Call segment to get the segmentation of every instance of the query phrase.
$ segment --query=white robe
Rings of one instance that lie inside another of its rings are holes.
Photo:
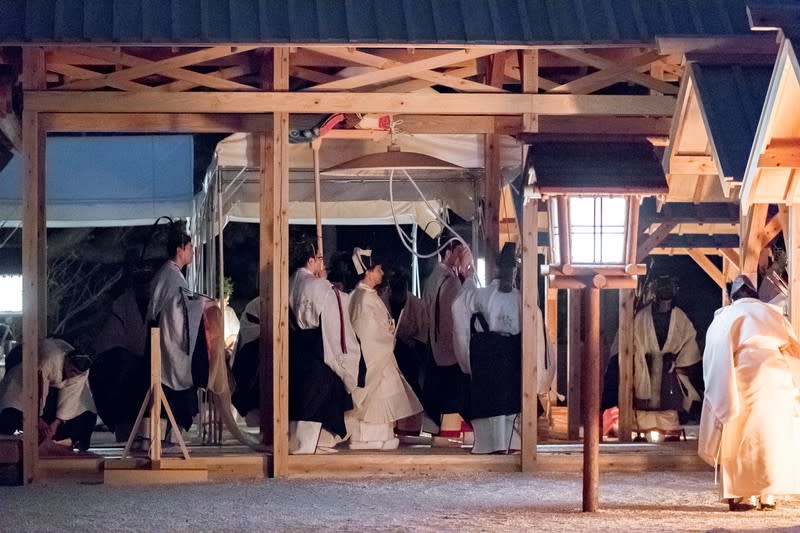
[[[147,322],[156,321],[160,328],[161,341],[162,383],[173,390],[178,391],[189,389],[193,384],[191,370],[191,357],[189,335],[190,328],[186,300],[183,289],[188,289],[188,285],[177,264],[169,259],[158,271],[151,282],[150,299],[148,306]]]
[[[96,413],[97,411],[91,392],[88,381],[89,371],[84,372],[69,378],[64,381],[63,386],[59,392],[58,397],[56,413],[56,417],[64,421],[68,421],[87,411]]]
[[[240,321],[238,318],[234,309],[229,306],[225,306],[223,314],[224,320],[223,339],[227,348],[230,340],[228,339],[233,339],[230,341],[233,345],[240,329]]]
[[[783,494],[800,494],[800,439],[795,430],[800,412],[800,344],[780,309],[753,298],[742,298],[719,312],[708,329],[703,360],[703,370],[706,389],[698,445],[699,456],[710,463],[720,465],[722,498],[729,498]]]
[[[653,322],[652,304],[637,312],[634,321],[634,390],[636,399],[647,400],[660,394],[660,390],[652,382],[645,354],[659,354],[672,353],[676,355],[675,365],[677,369],[688,367],[700,361],[701,357],[696,340],[696,331],[684,312],[675,306],[671,312],[668,333],[663,349],[659,345]],[[637,430],[645,431],[653,429],[666,430],[676,430],[680,428],[677,411],[672,410],[654,411],[635,410]],[[700,397],[687,375],[679,370],[676,374],[684,392],[683,408],[688,411],[693,401],[699,401]]]
[[[485,288],[477,288],[473,280],[466,280],[452,306],[453,322],[453,341],[456,358],[462,370],[467,374],[471,374],[470,360],[471,318],[474,313],[482,313],[491,332],[515,335],[521,333],[521,293],[515,288],[506,293],[499,290],[499,280],[494,280]],[[471,420],[475,433],[475,442],[472,453],[489,453],[511,449],[519,449],[519,424],[518,415],[503,415],[493,417]],[[556,369],[550,358],[544,336],[543,320],[541,310],[537,307],[536,325],[537,337],[537,394],[542,395],[549,392]]]
[[[356,441],[388,440],[394,437],[392,428],[395,421],[414,415],[422,411],[422,407],[411,387],[402,376],[394,356],[394,324],[384,304],[375,290],[360,282],[352,294],[349,309],[350,317],[356,333],[360,339],[367,370],[364,388],[356,388],[352,393],[354,409],[348,413],[348,417],[357,421],[385,426],[377,438],[363,434],[363,431],[353,431],[352,439]]]
[[[347,391],[351,392],[356,388],[361,351],[357,337],[348,315],[349,296],[337,290],[325,279],[315,277],[307,268],[299,268],[290,279],[289,305],[296,318],[299,328],[306,329],[321,327],[324,361],[342,380]],[[344,338],[342,334],[342,326],[344,331]]]
[[[442,263],[438,263],[426,281],[423,293],[423,301],[428,312],[430,345],[435,363],[439,366],[449,366],[457,363],[453,341],[453,319],[451,311],[453,302],[457,296],[461,283],[457,275],[449,268]],[[436,323],[437,293],[439,302],[438,325],[438,332]]]

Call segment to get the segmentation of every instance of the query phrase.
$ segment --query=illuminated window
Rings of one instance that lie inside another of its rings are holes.
[[[569,207],[571,262],[575,264],[623,264],[625,260],[626,200],[622,197],[570,197],[569,202]]]
[[[0,277],[0,313],[22,313],[22,275],[5,275]]]

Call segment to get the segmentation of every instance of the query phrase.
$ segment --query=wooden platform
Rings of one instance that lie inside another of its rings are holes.
[[[337,453],[325,455],[294,455],[289,457],[289,478],[351,477],[417,475],[431,475],[455,472],[521,472],[520,455],[471,455],[467,449],[431,449],[427,447],[410,447],[388,452],[375,452],[342,450]],[[710,467],[701,461],[696,453],[696,440],[662,444],[602,444],[600,454],[600,472],[673,471],[710,471]],[[244,479],[263,479],[269,476],[271,456],[252,452],[244,447],[196,447],[191,449],[192,458],[188,461],[178,458],[164,458],[161,470],[177,469],[205,471],[208,481]],[[130,469],[137,463],[118,464],[119,450],[103,450],[107,457],[42,459],[39,463],[39,473],[46,478],[69,478],[84,482],[103,482],[105,469]],[[539,444],[535,472],[580,472],[582,467],[582,443]],[[134,475],[144,483],[163,483],[164,474],[153,474],[149,479],[145,469]]]

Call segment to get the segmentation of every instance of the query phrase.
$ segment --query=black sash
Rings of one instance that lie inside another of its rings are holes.
[[[503,335],[489,331],[488,325],[482,314],[476,312],[471,319],[470,359],[471,375],[470,400],[472,418],[486,418],[503,415],[514,415],[521,411],[521,335]],[[475,325],[476,321],[480,322],[483,331],[477,331]]]

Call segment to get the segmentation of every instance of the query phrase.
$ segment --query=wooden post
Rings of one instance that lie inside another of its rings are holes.
[[[260,387],[261,430],[263,443],[273,446],[273,475],[279,477],[287,475],[288,441],[288,185],[288,113],[273,113],[273,134],[262,137],[262,170],[260,212],[260,283],[259,292],[261,300]],[[272,85],[275,90],[288,90],[289,50],[284,47],[275,47],[273,57],[273,76]]]
[[[46,134],[39,124],[39,114],[25,109],[23,113],[23,157],[24,161],[22,266],[23,270],[23,380],[23,483],[31,483],[35,480],[38,457],[38,434],[39,400],[38,365],[40,344],[47,332],[46,315],[47,299],[46,270],[46,183],[45,166]],[[28,91],[44,90],[46,86],[44,49],[37,47],[23,47],[23,90]]]
[[[314,189],[315,214],[316,232],[317,255],[324,256],[323,241],[323,236],[321,218],[321,194],[320,171],[320,166],[319,153],[322,141],[322,137],[318,137],[311,142],[311,146],[313,153]]]
[[[486,279],[492,279],[492,272],[499,249],[499,241],[500,229],[499,218],[502,180],[500,155],[501,151],[500,145],[502,137],[500,135],[488,134],[484,136],[484,153],[485,157],[484,188],[483,192],[484,204],[485,261],[487,271],[485,275]]]
[[[522,418],[521,437],[522,443],[521,456],[523,472],[530,472],[535,468],[538,431],[537,388],[537,367],[538,355],[537,330],[544,325],[539,323],[538,300],[538,249],[537,200],[530,198],[525,198],[523,207],[522,262],[523,271],[522,284],[523,311],[522,316]]]
[[[584,436],[583,449],[583,500],[582,511],[587,512],[595,512],[598,506],[599,467],[600,417],[600,353],[599,349],[600,341],[600,289],[594,288],[585,288],[586,319],[586,337],[585,348],[582,361],[582,379],[583,417]]]
[[[788,256],[788,265],[789,307],[789,319],[796,334],[800,334],[800,204],[792,204],[789,209],[788,222],[788,232],[785,236]]]
[[[618,395],[619,417],[619,442],[631,442],[634,423],[633,400],[633,388],[634,382],[633,377],[634,339],[633,332],[634,310],[634,301],[635,295],[633,289],[619,289],[619,317],[618,340],[619,362],[619,384]]]
[[[545,280],[545,290],[546,296],[544,313],[546,333],[547,333],[547,340],[554,348],[550,362],[558,370],[558,289],[549,288],[549,279],[546,275]],[[556,370],[553,380],[553,386],[557,387],[558,371]]]
[[[582,311],[581,298],[581,289],[568,289],[568,311],[567,316],[568,338],[568,372],[567,395],[567,427],[568,439],[575,440],[579,438],[579,434],[581,422],[581,361],[583,346],[581,340],[581,315]]]

